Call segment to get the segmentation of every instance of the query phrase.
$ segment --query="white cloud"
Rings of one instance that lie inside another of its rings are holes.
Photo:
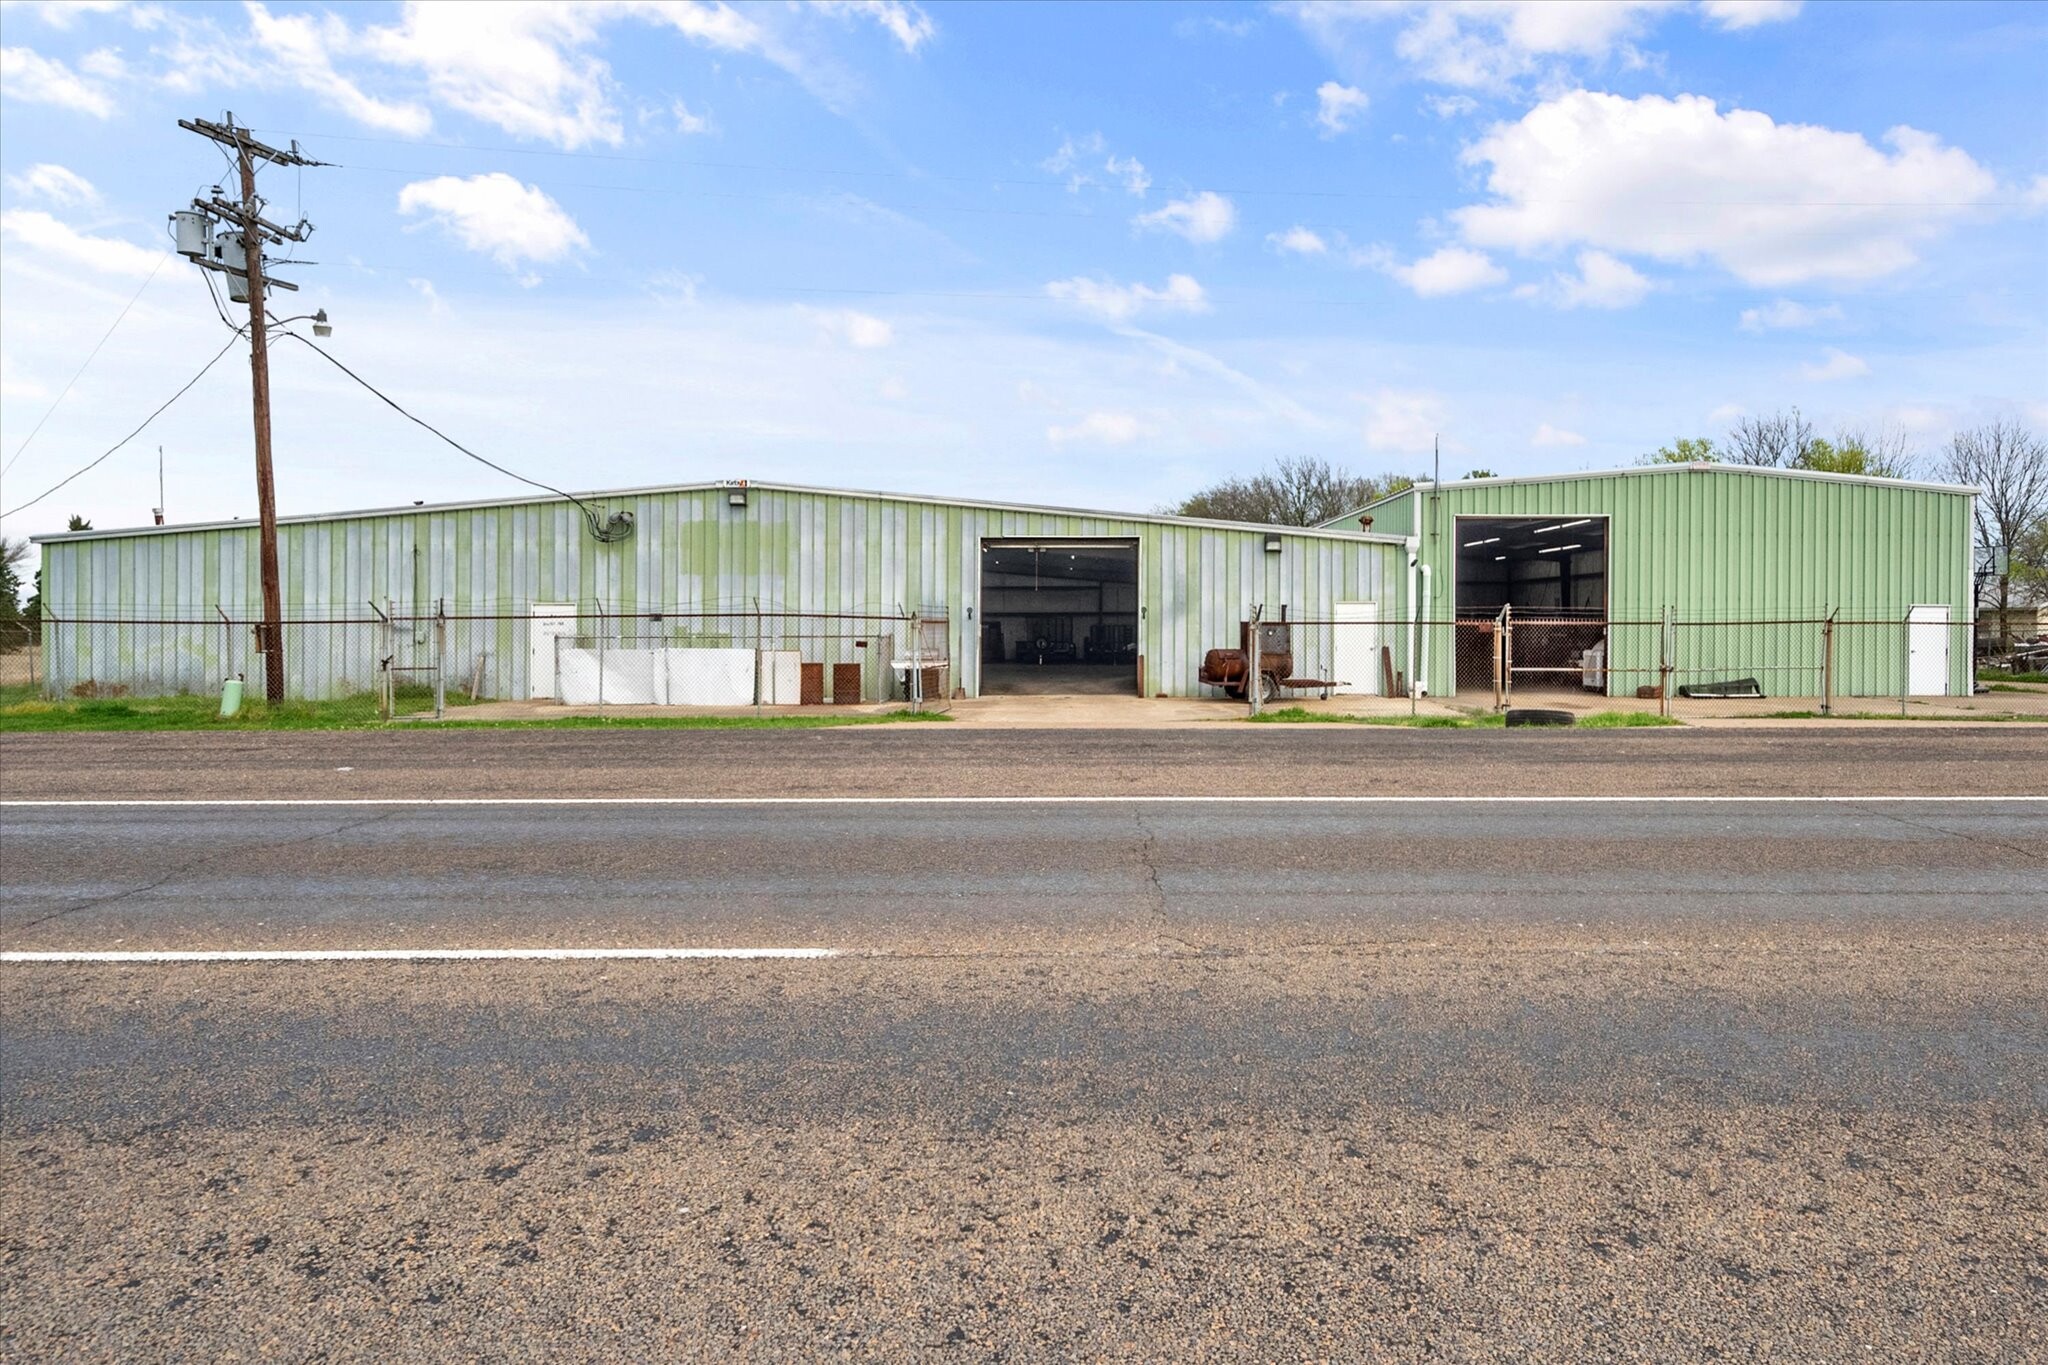
[[[1406,265],[1401,265],[1381,248],[1361,253],[1360,261],[1381,269],[1421,297],[1439,297],[1504,283],[1508,273],[1483,253],[1462,247],[1448,246]]]
[[[1716,407],[1709,412],[1707,420],[1711,425],[1728,425],[1746,414],[1746,409],[1737,404],[1725,403]]]
[[[155,271],[164,252],[142,247],[121,239],[84,234],[44,212],[33,210],[8,210],[0,213],[0,235],[13,239],[18,246],[95,272],[144,278]]]
[[[1106,320],[1121,322],[1151,310],[1191,313],[1208,312],[1210,307],[1202,286],[1193,277],[1183,274],[1172,274],[1161,289],[1138,283],[1120,285],[1110,281],[1078,277],[1047,283],[1046,292],[1052,298],[1071,303]]]
[[[1267,243],[1282,254],[1320,255],[1328,251],[1327,243],[1318,233],[1304,226],[1296,225],[1282,232],[1269,233],[1266,239]]]
[[[1113,175],[1121,177],[1126,191],[1134,196],[1143,197],[1150,188],[1152,181],[1143,164],[1133,157],[1118,157],[1112,154],[1105,162],[1105,169]]]
[[[1470,114],[1478,110],[1478,102],[1469,96],[1455,93],[1455,95],[1426,97],[1423,102],[1424,107],[1437,118],[1448,119]]]
[[[360,36],[362,44],[382,62],[420,72],[436,102],[507,131],[573,149],[596,142],[616,144],[623,135],[610,95],[611,77],[607,64],[583,50],[596,39],[598,14],[579,5],[532,5],[491,0],[458,5],[410,4],[395,25],[368,28]],[[700,33],[727,35],[724,43],[708,36],[701,39],[715,46],[739,47],[745,41],[735,30],[746,23],[735,15],[726,23],[679,10],[677,28],[694,21]]]
[[[1348,29],[1357,24],[1397,20],[1405,22],[1394,43],[1396,53],[1426,78],[1441,84],[1473,88],[1502,88],[1539,70],[1546,60],[1564,58],[1604,59],[1618,52],[1631,52],[1630,42],[1667,0],[1593,0],[1584,4],[1564,0],[1435,0],[1431,3],[1405,3],[1346,6],[1297,6],[1295,12],[1324,47],[1342,47]]]
[[[1440,395],[1423,391],[1405,391],[1382,388],[1369,397],[1365,436],[1366,445],[1374,451],[1413,454],[1429,452],[1444,425],[1444,404]]]
[[[426,304],[430,315],[445,315],[450,311],[430,279],[414,277],[407,280],[407,284],[417,292]]]
[[[1700,10],[1709,21],[1718,27],[1729,30],[1747,29],[1767,23],[1789,20],[1796,16],[1802,7],[1802,0],[1700,0]]]
[[[1497,125],[1463,154],[1467,164],[1486,164],[1493,202],[1457,209],[1452,216],[1468,243],[1527,251],[1587,245],[1681,263],[1710,260],[1752,285],[1779,286],[1818,280],[1859,281],[1890,274],[1914,263],[1916,246],[1995,192],[1995,178],[1963,151],[1942,146],[1935,136],[1900,126],[1885,134],[1886,153],[1857,135],[1809,125],[1781,124],[1754,110],[1720,111],[1712,100],[1698,96],[1627,98],[1579,90],[1542,103],[1517,122]]]
[[[813,7],[826,12],[863,17],[874,21],[899,43],[905,52],[915,53],[920,46],[935,35],[936,29],[931,19],[918,5],[901,0],[812,0]]]
[[[509,270],[525,264],[553,262],[590,245],[588,237],[569,214],[536,185],[525,185],[506,173],[494,172],[463,178],[444,176],[408,184],[401,189],[397,203],[401,214],[426,213],[464,248],[487,255]]]
[[[47,104],[70,109],[103,119],[112,115],[115,107],[111,98],[101,89],[72,70],[60,60],[47,58],[25,47],[0,47],[0,96],[26,103]]]
[[[1843,310],[1837,305],[1815,306],[1779,298],[1768,305],[1746,309],[1740,315],[1741,330],[1753,332],[1810,328],[1823,322],[1843,320]]]
[[[1070,135],[1064,137],[1060,147],[1039,165],[1050,173],[1067,177],[1067,188],[1071,193],[1098,182],[1091,171],[1098,163],[1102,171],[1119,181],[1127,192],[1143,198],[1153,182],[1145,166],[1136,157],[1120,156],[1110,151],[1103,135],[1098,131],[1078,137]]]
[[[1134,217],[1133,224],[1140,229],[1172,232],[1198,244],[1213,243],[1228,235],[1236,224],[1236,211],[1230,199],[1211,191],[1203,191],[1184,199],[1171,201],[1161,209]]]
[[[10,190],[25,199],[40,200],[59,207],[83,206],[97,203],[101,196],[95,187],[83,177],[63,166],[50,163],[39,163],[18,174],[7,176],[5,183]]]
[[[1809,364],[1801,367],[1801,377],[1809,381],[1822,382],[1856,378],[1870,374],[1870,366],[1861,358],[1829,346],[1823,350],[1824,359],[1816,364]]]
[[[263,4],[252,1],[246,5],[252,39],[264,50],[275,75],[365,126],[403,136],[419,137],[431,130],[432,116],[426,108],[414,102],[390,102],[373,97],[334,68],[333,59],[337,53],[349,53],[357,44],[347,23],[333,14],[273,16]]]
[[[59,30],[69,30],[79,18],[89,14],[104,14],[118,12],[127,6],[129,0],[44,0],[46,2],[20,6],[31,11],[44,23]],[[8,8],[15,7],[10,1]]]
[[[677,130],[687,135],[703,134],[712,131],[713,125],[708,117],[693,112],[682,99],[673,101],[672,110]]]
[[[1334,136],[1347,130],[1355,118],[1363,114],[1371,103],[1365,91],[1343,85],[1335,81],[1326,81],[1317,88],[1318,105],[1317,122],[1324,130],[1324,136]]]
[[[1145,429],[1137,418],[1127,413],[1100,411],[1091,413],[1069,426],[1047,426],[1046,438],[1055,445],[1074,443],[1114,446],[1128,445],[1140,437]]]
[[[1541,423],[1531,438],[1531,445],[1538,447],[1572,447],[1584,445],[1587,439],[1581,434],[1568,430],[1555,427],[1547,423]]]
[[[895,338],[891,324],[882,319],[853,310],[841,310],[815,314],[820,326],[831,338],[857,349],[877,349],[889,347]]]
[[[1604,309],[1623,309],[1639,303],[1652,288],[1651,281],[1624,262],[1606,252],[1590,250],[1578,253],[1578,274],[1554,274],[1544,296],[1555,306],[1566,310],[1584,307]]]

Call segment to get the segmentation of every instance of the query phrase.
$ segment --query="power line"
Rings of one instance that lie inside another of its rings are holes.
[[[166,251],[158,260],[149,275],[138,288],[44,414],[13,454],[0,469],[1,475],[11,468],[60,405],[160,271],[162,266],[174,253]]]
[[[475,452],[413,413],[365,379],[329,352],[300,334],[281,327],[281,334],[299,341],[338,369],[390,408],[469,458],[511,479],[556,495],[573,503],[582,511],[593,535],[602,542],[614,539],[599,512],[574,494],[515,472]]]
[[[44,500],[77,478],[94,469],[145,429],[160,415],[195,385],[241,339],[238,333],[189,380],[145,418],[143,422],[95,459],[35,497],[0,514],[0,518],[11,517]]]

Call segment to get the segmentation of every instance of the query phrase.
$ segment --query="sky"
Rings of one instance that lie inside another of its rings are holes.
[[[1720,436],[1740,416],[1796,407],[1823,432],[1891,427],[1931,459],[1955,429],[2000,416],[2048,425],[2048,4],[1638,3],[1133,4],[687,3],[164,4],[3,0],[0,9],[0,489],[5,535],[147,524],[160,500],[175,523],[255,513],[247,351],[234,347],[139,437],[50,498],[13,512],[126,435],[231,340],[198,268],[168,251],[165,219],[224,176],[222,155],[177,120],[226,114],[333,166],[263,173],[268,217],[315,224],[273,313],[330,313],[333,354],[415,414],[505,467],[578,491],[733,478],[1146,511],[1283,456],[1314,455],[1360,472],[1427,473],[1439,438],[1444,472],[1534,473],[1621,466],[1680,436]],[[436,441],[293,342],[272,351],[278,508],[287,514],[522,494],[526,489]]]

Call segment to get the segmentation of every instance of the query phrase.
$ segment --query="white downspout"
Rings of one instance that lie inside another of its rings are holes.
[[[1433,567],[1425,564],[1420,566],[1422,581],[1422,599],[1424,606],[1424,620],[1430,619],[1429,612],[1433,607]],[[1418,680],[1418,695],[1429,696],[1428,674],[1430,645],[1425,631],[1421,656],[1417,662],[1420,672]]]
[[[1417,657],[1417,639],[1421,612],[1417,586],[1420,540],[1418,536],[1410,536],[1406,539],[1408,574],[1406,602],[1409,617],[1406,645],[1405,674],[1408,692],[1411,698],[1417,695],[1416,661]]]

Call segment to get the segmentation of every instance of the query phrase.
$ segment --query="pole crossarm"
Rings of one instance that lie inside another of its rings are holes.
[[[289,151],[273,148],[253,138],[248,129],[234,125],[231,114],[226,124],[204,119],[179,119],[179,126],[224,145],[247,153],[253,159],[263,160],[279,165],[308,167],[333,165],[306,156],[299,151],[295,140]]]

